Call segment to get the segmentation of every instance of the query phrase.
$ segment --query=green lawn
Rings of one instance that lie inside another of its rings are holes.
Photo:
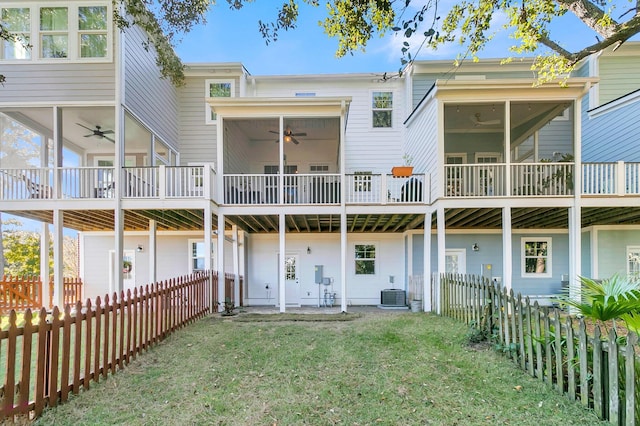
[[[594,415],[514,367],[510,361],[489,349],[472,349],[465,345],[466,326],[452,320],[431,315],[387,312],[364,314],[349,321],[316,322],[286,321],[281,322],[225,320],[208,318],[181,330],[118,373],[55,409],[49,409],[37,424],[201,425],[289,425],[296,424],[333,425],[594,425],[599,423]]]

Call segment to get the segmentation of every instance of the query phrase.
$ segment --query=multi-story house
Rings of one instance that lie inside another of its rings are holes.
[[[0,211],[52,224],[56,289],[62,281],[62,238],[65,228],[80,232],[81,272],[87,298],[210,268],[245,278],[229,297],[246,305],[296,306],[324,304],[329,299],[342,307],[379,304],[383,289],[407,290],[431,310],[430,276],[445,272],[482,274],[508,288],[543,301],[582,274],[600,279],[612,273],[637,274],[640,256],[638,193],[638,143],[633,128],[639,111],[638,83],[627,69],[640,58],[635,43],[587,60],[563,87],[554,83],[537,87],[527,59],[502,66],[497,60],[485,60],[452,70],[451,61],[418,61],[399,76],[372,74],[253,76],[239,63],[187,64],[185,85],[179,88],[160,78],[153,53],[143,48],[145,36],[140,29],[114,30],[110,1],[21,2],[0,1],[3,20],[33,46],[30,50],[5,42],[0,55],[7,80],[0,92],[1,143],[0,162]],[[413,172],[408,176],[393,176],[392,168],[412,159]],[[48,232],[43,232],[43,248],[48,246]]]

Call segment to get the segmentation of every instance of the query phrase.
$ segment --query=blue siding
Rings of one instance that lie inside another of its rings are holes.
[[[581,242],[582,242],[581,247],[582,254],[581,261],[581,269],[582,267],[581,275],[587,277],[591,277],[591,261],[592,257],[591,248],[591,232],[583,232]]]
[[[640,230],[602,230],[598,232],[598,278],[608,278],[615,274],[626,275],[626,250],[627,246],[640,246]]]
[[[607,162],[622,161],[635,162],[640,161],[640,98],[626,105],[589,119],[588,114],[583,114],[582,132],[583,162]],[[583,102],[583,111],[588,107],[588,96]]]
[[[446,236],[445,244],[447,249],[466,249],[466,274],[481,275],[481,264],[493,264],[493,277],[502,277],[502,265],[503,261],[502,254],[502,236],[499,234],[474,234],[470,235],[464,234],[455,234]],[[434,272],[437,267],[437,258],[438,254],[437,243],[437,238],[432,238],[432,245],[431,262]],[[476,242],[481,249],[476,252],[472,251],[471,247]]]

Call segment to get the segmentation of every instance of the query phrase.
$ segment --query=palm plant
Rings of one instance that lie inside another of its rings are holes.
[[[558,301],[563,305],[567,305],[577,310],[579,314],[601,324],[608,333],[606,322],[611,320],[615,330],[617,318],[623,320],[628,329],[637,333],[640,329],[640,288],[637,282],[621,277],[616,274],[610,278],[597,281],[586,277],[580,277],[581,288],[579,294],[581,293],[581,300],[572,299],[568,293],[559,297]]]

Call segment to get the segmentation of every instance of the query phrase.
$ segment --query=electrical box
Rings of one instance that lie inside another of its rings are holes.
[[[492,277],[493,277],[492,272],[492,264],[482,264],[481,267],[481,276],[491,281]]]
[[[315,265],[314,272],[315,270],[315,277],[314,282],[317,284],[322,284],[323,282],[323,265]]]

